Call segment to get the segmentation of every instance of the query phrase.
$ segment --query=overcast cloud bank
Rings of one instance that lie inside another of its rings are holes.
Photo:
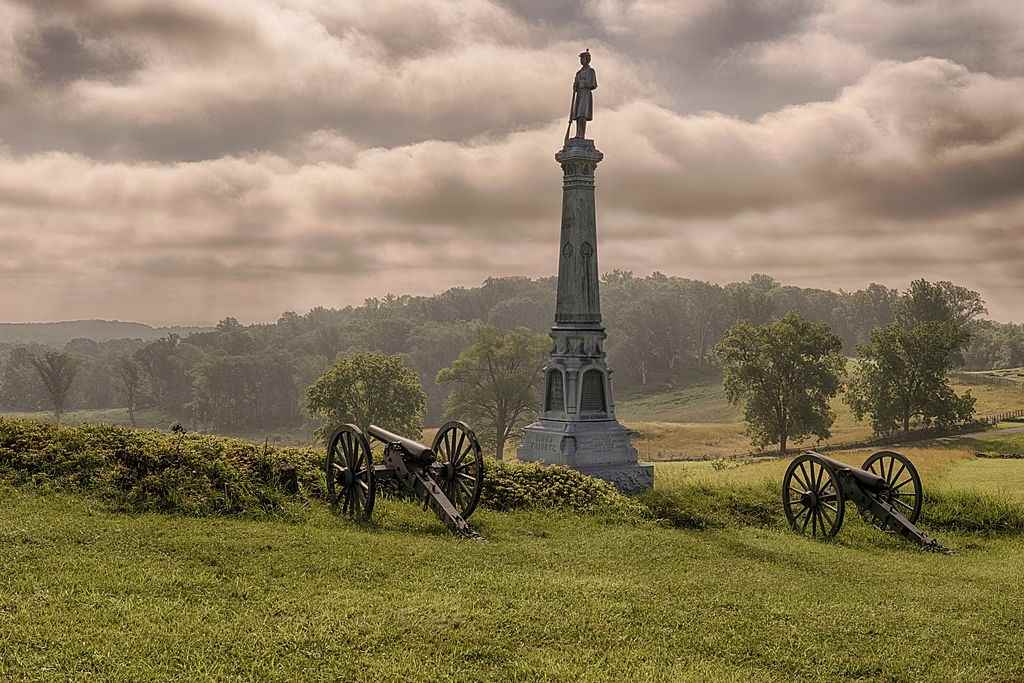
[[[598,172],[602,266],[726,281],[761,271],[806,286],[857,288],[873,280],[898,287],[919,276],[954,280],[982,291],[997,319],[1024,319],[1024,17],[1004,2],[786,2],[667,1],[334,3],[303,0],[222,3],[176,0],[157,5],[140,0],[0,1],[0,282],[0,319],[122,318],[153,322],[209,322],[228,315],[254,320],[273,319],[283,310],[352,303],[387,292],[429,293],[499,275],[553,273],[556,261],[561,172],[551,157],[561,141],[576,51],[589,46],[600,78],[593,135],[606,156]]]

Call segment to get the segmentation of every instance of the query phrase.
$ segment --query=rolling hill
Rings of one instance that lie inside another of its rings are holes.
[[[173,333],[183,337],[194,332],[206,331],[213,328],[201,327],[155,327],[141,323],[112,320],[78,320],[72,321],[17,323],[0,323],[0,344],[28,344],[35,343],[60,348],[72,339],[86,338],[101,342],[117,339],[131,339],[154,340]]]

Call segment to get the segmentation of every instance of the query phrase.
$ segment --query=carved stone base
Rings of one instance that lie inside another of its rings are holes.
[[[630,432],[616,420],[568,421],[541,419],[525,428],[517,455],[520,460],[564,465],[590,475],[610,481],[626,492],[638,492],[653,486],[653,465],[638,463],[636,450],[630,445]]]

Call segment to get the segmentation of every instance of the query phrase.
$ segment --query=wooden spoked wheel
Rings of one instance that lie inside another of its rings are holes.
[[[452,503],[464,519],[468,518],[477,507],[483,486],[484,470],[483,456],[479,442],[473,430],[461,421],[452,421],[443,425],[435,436],[432,447],[437,460],[432,467],[434,477]]]
[[[786,516],[791,528],[798,533],[816,538],[832,538],[842,526],[845,509],[845,499],[834,475],[830,468],[807,454],[802,454],[792,461],[785,474],[783,484],[783,503]]]
[[[334,433],[329,442],[326,461],[326,476],[329,501],[336,510],[355,519],[368,520],[371,515],[376,495],[376,481],[371,449],[365,436],[357,426],[347,423]]]
[[[861,468],[886,480],[887,488],[878,493],[878,497],[891,505],[912,523],[916,522],[920,515],[923,501],[923,493],[921,481],[917,470],[907,457],[895,451],[880,451],[870,455]]]

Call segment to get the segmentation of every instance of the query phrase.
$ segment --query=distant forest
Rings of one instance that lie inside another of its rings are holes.
[[[68,410],[126,406],[121,369],[125,358],[133,358],[142,378],[138,388],[138,407],[157,407],[195,428],[270,429],[301,426],[305,420],[302,392],[339,356],[359,350],[402,354],[419,373],[428,397],[427,424],[436,423],[442,415],[447,389],[434,382],[438,371],[448,366],[468,344],[477,326],[485,324],[507,329],[522,326],[544,333],[553,322],[555,278],[494,278],[475,288],[455,288],[431,297],[393,296],[369,299],[361,306],[332,309],[318,307],[302,315],[287,311],[273,324],[240,325],[233,317],[224,320],[214,329],[182,335],[171,331],[160,338],[74,339],[56,347],[79,358],[81,365],[69,400]],[[642,277],[616,270],[602,277],[602,306],[609,337],[607,348],[619,395],[686,385],[718,376],[710,351],[726,329],[739,320],[762,323],[792,311],[829,325],[842,340],[850,356],[873,328],[892,322],[900,293],[876,283],[852,293],[784,286],[765,274],[754,275],[749,281],[720,285],[658,274]],[[35,343],[0,342],[0,410],[45,410],[50,406],[30,358],[52,348]],[[1024,366],[1024,326],[983,320],[972,322],[972,340],[963,357],[966,370]]]

